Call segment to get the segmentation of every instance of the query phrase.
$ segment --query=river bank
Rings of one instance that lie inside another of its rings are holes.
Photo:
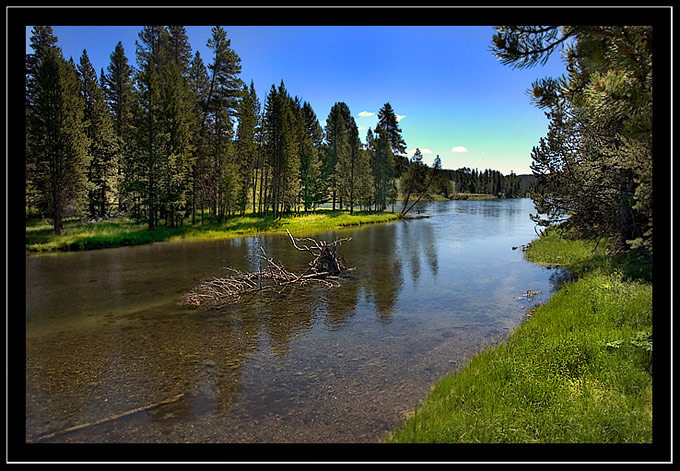
[[[652,439],[652,296],[651,263],[633,255],[624,258],[607,256],[607,243],[571,239],[556,230],[550,230],[544,237],[534,241],[524,255],[536,264],[566,266],[573,276],[544,304],[527,313],[527,320],[506,340],[481,352],[459,371],[439,381],[402,426],[389,438],[390,443],[650,443]]]
[[[66,221],[62,235],[54,235],[53,226],[45,221],[36,221],[26,226],[26,253],[88,250],[149,244],[155,242],[178,240],[205,240],[249,236],[266,233],[285,233],[286,229],[301,236],[316,232],[366,224],[394,221],[400,218],[399,213],[358,211],[351,214],[347,211],[318,210],[312,212],[288,215],[278,219],[268,216],[249,215],[229,217],[221,223],[211,219],[202,223],[200,217],[193,226],[188,218],[182,226],[174,228],[160,226],[151,232],[147,226],[125,218],[107,219],[91,223],[75,220]]]

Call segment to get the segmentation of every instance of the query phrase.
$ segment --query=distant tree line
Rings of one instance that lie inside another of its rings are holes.
[[[563,77],[540,79],[533,84],[531,94],[534,104],[545,111],[550,121],[547,135],[532,150],[532,170],[541,191],[533,194],[539,213],[533,218],[542,225],[564,223],[583,235],[595,237],[612,237],[617,241],[613,252],[640,249],[651,257],[652,251],[652,178],[653,40],[653,28],[649,26],[498,26],[493,39],[493,49],[502,62],[517,67],[528,67],[545,62],[550,54],[562,46],[567,72]]]
[[[418,200],[437,194],[447,198],[458,192],[488,193],[505,197],[522,196],[516,175],[504,176],[496,171],[442,170],[438,155],[431,169],[423,161],[419,149],[409,161],[396,114],[388,102],[380,109],[376,129],[369,129],[362,144],[356,122],[343,101],[332,106],[323,129],[310,104],[290,95],[283,82],[272,86],[262,103],[251,80],[249,86],[241,80],[241,58],[234,52],[224,29],[216,25],[207,44],[212,54],[206,65],[199,52],[192,52],[184,26],[143,26],[136,43],[135,65],[131,64],[120,41],[111,54],[108,67],[96,73],[84,49],[78,63],[64,58],[50,26],[34,26],[30,40],[33,53],[26,55],[26,212],[52,218],[56,235],[61,233],[65,217],[82,216],[93,219],[122,214],[146,222],[151,231],[161,223],[174,228],[190,217],[193,224],[207,213],[218,220],[250,210],[255,214],[279,217],[285,213],[313,209],[324,203],[352,212],[355,207],[383,211],[402,194],[417,195]]]
[[[486,194],[498,197],[512,198],[527,197],[533,188],[534,175],[518,175],[511,171],[509,175],[505,175],[496,170],[486,169],[482,171],[465,167],[457,170],[441,170],[442,176],[439,180],[440,195],[446,198],[454,197],[456,194],[463,193]]]

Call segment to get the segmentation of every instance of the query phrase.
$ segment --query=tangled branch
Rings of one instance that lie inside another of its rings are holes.
[[[281,293],[288,287],[292,285],[300,286],[313,283],[329,288],[339,286],[339,275],[343,272],[351,269],[346,268],[342,259],[337,256],[337,250],[342,242],[351,240],[351,238],[339,239],[333,242],[317,241],[311,238],[300,239],[294,237],[287,231],[293,245],[297,250],[310,253],[315,258],[309,263],[309,267],[303,274],[296,274],[288,271],[266,254],[264,248],[260,247],[261,253],[257,255],[260,261],[260,267],[258,271],[245,273],[230,267],[226,268],[234,274],[226,278],[214,278],[210,280],[203,281],[190,292],[185,294],[180,304],[190,306],[206,306],[217,307],[227,304],[239,302],[244,295],[270,290]]]

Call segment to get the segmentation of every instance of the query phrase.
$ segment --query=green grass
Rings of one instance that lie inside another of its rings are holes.
[[[545,237],[534,242],[526,254],[529,259],[546,264],[564,264],[572,268],[577,278],[567,283],[545,304],[535,309],[530,319],[519,327],[507,340],[478,354],[462,370],[439,381],[412,415],[390,438],[390,442],[465,443],[647,443],[652,441],[652,283],[645,279],[650,270],[637,257],[616,258],[606,257],[606,242],[571,240],[557,231],[551,231]]]
[[[365,224],[393,221],[399,218],[399,213],[384,212],[380,213],[358,211],[351,215],[346,211],[319,210],[312,212],[285,216],[277,220],[270,216],[262,217],[251,215],[230,217],[220,223],[212,219],[201,225],[199,217],[195,226],[187,219],[182,227],[174,228],[159,226],[153,231],[149,231],[146,224],[138,224],[131,220],[122,218],[89,223],[71,219],[65,223],[62,235],[58,236],[54,235],[53,228],[47,221],[37,221],[26,225],[26,251],[31,252],[41,252],[75,250],[85,250],[146,244],[154,242],[178,240],[199,240],[248,236],[257,234],[283,232],[287,229],[296,236],[307,235],[315,232]]]

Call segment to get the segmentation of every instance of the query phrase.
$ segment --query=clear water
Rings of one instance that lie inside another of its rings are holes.
[[[176,242],[85,252],[31,256],[26,259],[26,438],[55,442],[137,443],[148,442],[198,443],[379,442],[398,425],[439,378],[464,366],[474,353],[504,338],[524,320],[527,309],[550,298],[555,271],[531,264],[513,247],[535,239],[534,226],[527,215],[535,211],[530,199],[437,202],[421,207],[432,217],[315,234],[315,239],[353,238],[340,249],[348,266],[357,267],[339,288],[306,287],[287,290],[279,295],[260,295],[236,305],[206,310],[178,306],[181,296],[207,277],[228,276],[227,265],[244,271],[255,269],[255,257],[260,245],[291,271],[304,271],[310,258],[294,249],[285,234],[201,242]],[[543,292],[532,299],[518,298],[528,290]],[[92,425],[65,433],[60,432],[85,424]]]

